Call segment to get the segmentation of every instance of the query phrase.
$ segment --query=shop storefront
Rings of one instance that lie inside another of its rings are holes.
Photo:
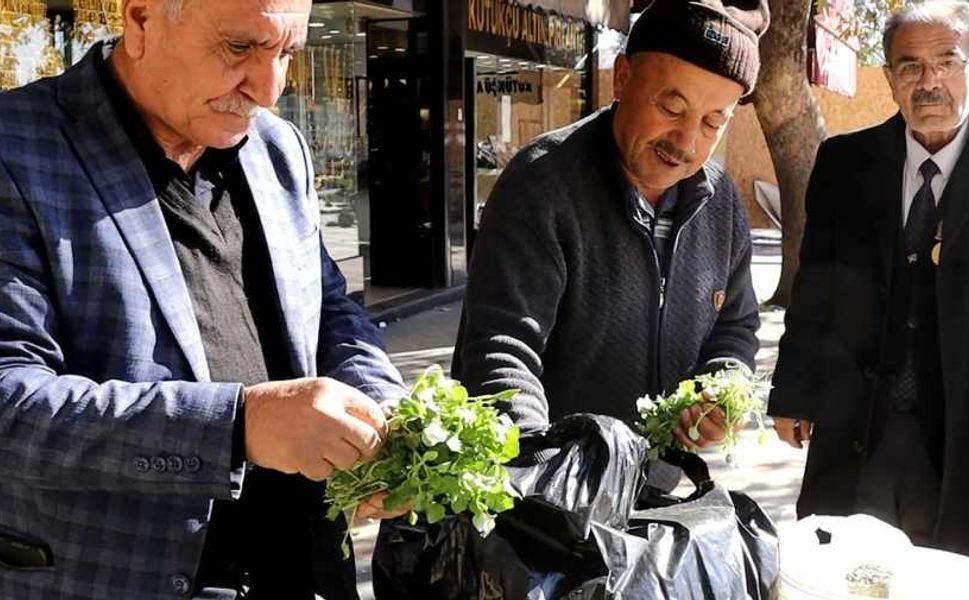
[[[313,2],[307,48],[292,61],[285,91],[275,110],[296,124],[306,137],[314,164],[325,241],[347,278],[350,292],[370,307],[424,290],[458,285],[465,280],[469,254],[481,210],[498,175],[516,150],[538,135],[577,120],[607,102],[611,95],[597,50],[603,36],[628,28],[628,3],[624,0],[549,0],[518,3],[512,0],[378,0],[355,2]],[[82,56],[95,40],[119,33],[121,0],[0,0],[0,89],[10,89],[59,72]]]
[[[577,120],[609,101],[611,90],[601,90],[597,48],[601,35],[628,28],[628,4],[621,0],[564,0],[519,4],[509,0],[423,0],[401,6],[401,2],[318,2],[313,15],[327,20],[317,27],[325,42],[311,40],[310,53],[318,45],[330,48],[324,63],[342,65],[347,72],[337,77],[326,109],[320,95],[296,88],[280,104],[280,113],[295,121],[311,140],[319,129],[327,137],[317,168],[326,239],[356,292],[363,288],[367,306],[463,283],[480,211],[497,176],[517,149],[538,135]],[[355,135],[354,143],[336,141],[342,131]],[[352,64],[349,50],[333,49],[352,42]],[[296,73],[291,78],[305,81],[307,77]],[[355,172],[355,183],[346,177]]]
[[[374,288],[436,288],[458,285],[464,282],[481,211],[497,178],[515,152],[537,136],[584,117],[611,100],[611,76],[599,67],[610,69],[614,52],[604,58],[597,50],[605,44],[611,52],[629,24],[628,1],[566,0],[520,3],[510,0],[440,0],[423,5],[423,14],[408,23],[408,44],[402,44],[395,70],[370,74],[370,150],[372,183],[386,179],[394,184],[371,187],[372,243],[370,281]],[[398,86],[386,128],[373,117],[385,86],[406,80],[408,86]],[[386,171],[382,168],[379,156],[395,158]]]
[[[369,253],[371,240],[368,115],[368,67],[372,61],[368,33],[369,23],[406,21],[414,16],[410,3],[331,2],[313,4],[306,49],[295,57],[290,67],[286,89],[277,104],[278,114],[294,123],[305,136],[313,160],[316,179],[315,183],[321,206],[321,226],[328,250],[346,277],[349,291],[363,301],[369,275]],[[392,53],[401,53],[403,48],[384,39],[379,45]]]
[[[466,190],[470,214],[469,237],[472,241],[489,194],[502,170],[521,147],[543,133],[568,125],[591,112],[593,75],[589,59],[593,30],[583,21],[502,0],[468,0],[465,73],[469,84],[465,101],[468,108],[467,136],[474,164],[468,164]]]

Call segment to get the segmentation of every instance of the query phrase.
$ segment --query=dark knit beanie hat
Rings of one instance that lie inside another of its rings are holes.
[[[740,83],[748,95],[754,88],[760,63],[758,52],[759,37],[766,31],[770,20],[767,0],[654,0],[636,21],[628,37],[624,54],[630,56],[641,51],[651,51],[667,53]]]

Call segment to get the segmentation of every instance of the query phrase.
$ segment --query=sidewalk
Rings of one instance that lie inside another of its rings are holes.
[[[723,455],[713,450],[702,452],[715,480],[729,489],[743,491],[755,499],[777,523],[795,520],[794,504],[798,493],[806,456],[805,451],[794,449],[779,441],[771,431],[765,444],[757,444],[757,430],[751,425],[741,433],[742,442],[733,451],[734,465],[728,465]],[[428,366],[437,363],[449,370],[461,308],[460,302],[454,302],[386,325],[384,333],[388,351],[409,384]],[[759,334],[761,348],[757,356],[758,372],[770,373],[776,360],[778,341],[783,331],[783,311],[765,310],[761,312],[762,325]],[[766,300],[772,292],[779,276],[780,265],[779,248],[759,248],[753,260],[752,269],[755,290],[760,301]],[[357,560],[358,587],[362,600],[372,600],[370,558],[377,525],[368,525],[354,529],[353,536]]]

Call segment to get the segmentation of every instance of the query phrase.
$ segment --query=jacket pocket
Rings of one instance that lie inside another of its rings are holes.
[[[49,545],[39,538],[0,525],[0,570],[17,571],[54,571],[54,557]]]

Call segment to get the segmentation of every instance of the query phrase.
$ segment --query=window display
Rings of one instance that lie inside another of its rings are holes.
[[[475,64],[476,77],[474,110],[476,159],[475,169],[476,189],[474,226],[477,227],[484,204],[502,170],[520,148],[541,134],[565,126],[578,120],[583,116],[586,103],[583,81],[585,74],[580,65],[573,69],[484,54],[477,54]]]
[[[64,64],[63,55],[56,50],[52,28],[47,16],[47,7],[45,3],[31,0],[0,0],[0,90],[10,89],[21,86],[42,77],[55,75],[62,71]]]
[[[121,0],[73,0],[74,17],[71,38],[72,46],[71,50],[72,64],[78,62],[90,48],[96,42],[107,37],[120,34],[122,30]]]
[[[365,275],[364,255],[369,239],[369,203],[366,178],[367,139],[366,134],[366,37],[363,21],[370,13],[353,3],[334,3],[313,6],[306,49],[297,55],[290,66],[287,88],[277,104],[279,114],[297,125],[306,138],[316,176],[315,185],[321,206],[321,225],[327,248],[346,276],[350,291],[363,292]]]

